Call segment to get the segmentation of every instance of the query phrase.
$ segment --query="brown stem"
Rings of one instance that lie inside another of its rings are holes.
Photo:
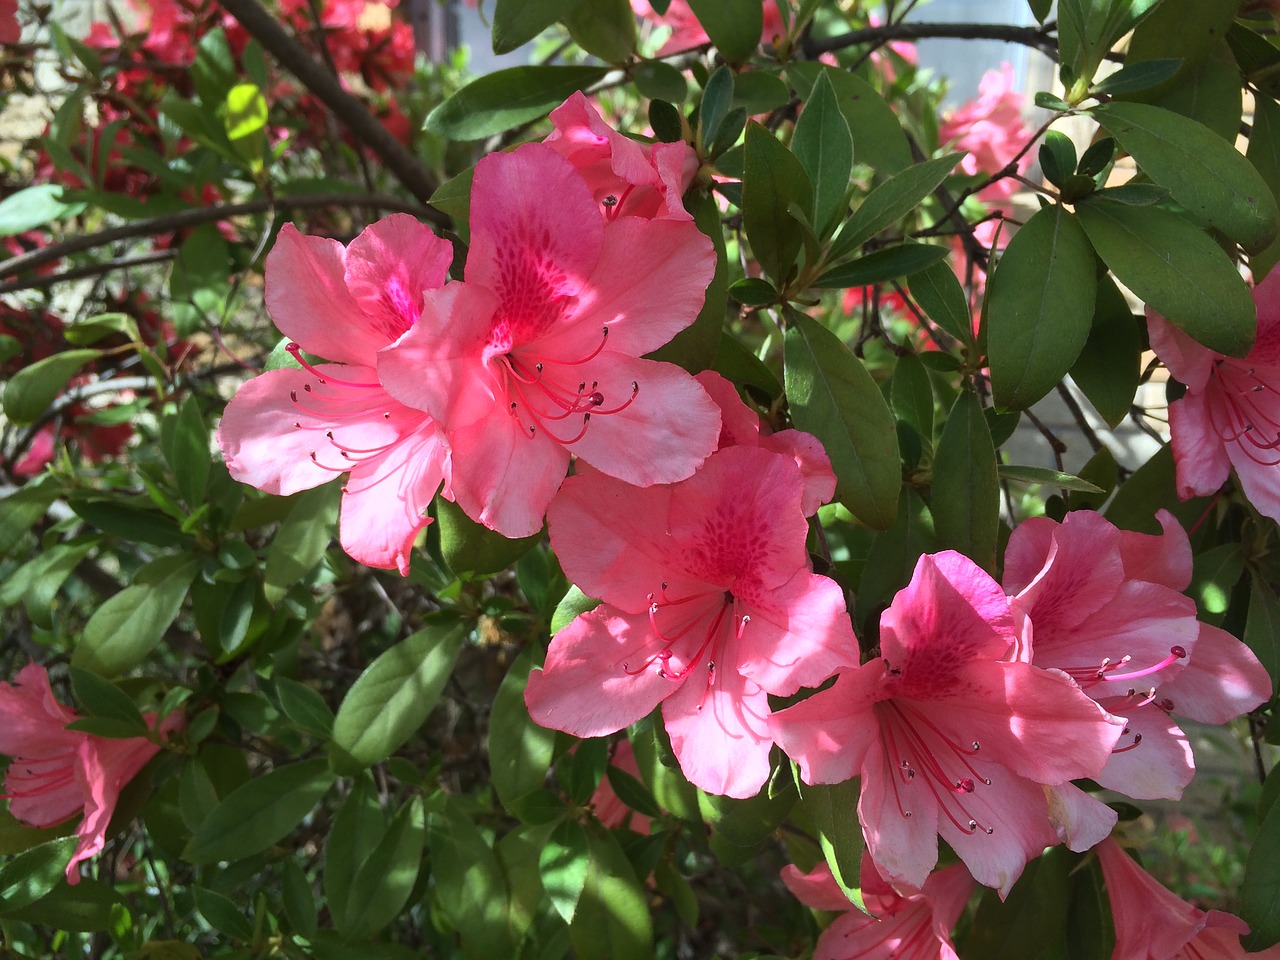
[[[806,54],[814,58],[820,54],[868,43],[883,43],[895,40],[913,40],[939,38],[960,39],[989,39],[1017,43],[1038,49],[1056,59],[1057,44],[1045,27],[1024,27],[1005,24],[971,23],[936,23],[914,22],[888,24],[851,31],[841,35],[808,41],[805,46]]]

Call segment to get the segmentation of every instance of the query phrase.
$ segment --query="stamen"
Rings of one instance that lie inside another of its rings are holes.
[[[336,385],[357,388],[382,388],[380,383],[365,383],[344,380],[328,376],[309,363],[302,355],[301,349],[296,343],[290,342],[284,349],[308,372],[314,375],[321,384],[331,383]]]

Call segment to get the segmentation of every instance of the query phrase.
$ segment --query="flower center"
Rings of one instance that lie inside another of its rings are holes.
[[[580,377],[570,369],[589,363],[603,351],[608,340],[609,328],[604,326],[599,342],[591,352],[577,359],[568,360],[534,355],[522,349],[513,349],[499,356],[499,365],[504,374],[509,412],[529,439],[535,438],[539,431],[561,445],[570,445],[582,439],[593,416],[606,416],[618,413],[630,406],[640,391],[638,382],[632,380],[630,395],[614,407],[606,407],[607,398],[598,381]],[[551,427],[579,417],[582,421],[576,435],[562,435]]]
[[[1095,666],[1059,668],[1072,677],[1084,691],[1101,682],[1126,682],[1153,675],[1176,662],[1186,659],[1188,655],[1184,647],[1175,645],[1170,648],[1169,655],[1157,663],[1141,669],[1133,670],[1122,669],[1131,664],[1132,658],[1128,655],[1114,660],[1108,656]]]

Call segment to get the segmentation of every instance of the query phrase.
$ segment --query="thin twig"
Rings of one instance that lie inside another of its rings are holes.
[[[816,60],[817,55],[863,44],[882,44],[893,40],[948,39],[987,39],[1017,43],[1037,49],[1056,59],[1057,43],[1046,28],[983,23],[939,23],[917,22],[913,23],[895,23],[856,30],[833,37],[809,40],[805,45],[805,53]]]
[[[1077,426],[1084,435],[1093,452],[1097,453],[1103,445],[1092,426],[1088,421],[1082,409],[1064,382],[1060,382],[1057,386],[1057,392],[1070,412]]]
[[[58,284],[128,269],[134,267],[166,262],[176,257],[178,252],[176,249],[165,249],[134,257],[124,257],[87,265],[52,274],[0,284],[0,293],[7,293],[24,290],[47,289]]]

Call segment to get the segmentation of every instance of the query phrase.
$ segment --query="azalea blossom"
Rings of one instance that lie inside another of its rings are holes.
[[[781,875],[784,884],[802,903],[814,909],[842,913],[820,935],[812,960],[959,960],[949,936],[976,884],[963,865],[956,864],[931,874],[919,892],[900,895],[879,875],[870,856],[862,857],[860,886],[867,912],[860,911],[841,891],[827,862],[821,863],[806,875],[792,864],[783,868]]]
[[[1201,345],[1147,307],[1147,323],[1152,347],[1171,375],[1187,387],[1185,395],[1169,404],[1169,423],[1178,494],[1183,499],[1217,493],[1233,467],[1246,497],[1260,513],[1280,522],[1280,392],[1280,273],[1273,270],[1253,291],[1258,317],[1256,341],[1246,358],[1227,357]]]
[[[805,481],[793,458],[739,445],[718,451],[689,481],[638,489],[594,471],[567,480],[549,510],[550,539],[567,575],[586,593],[605,602],[555,634],[543,670],[532,673],[524,697],[535,722],[582,737],[604,736],[639,720],[661,703],[663,719],[685,777],[707,792],[743,798],[755,795],[770,774],[769,694],[786,696],[818,683],[859,656],[839,585],[810,571],[805,546],[808,528],[801,506]]]
[[[1055,841],[1044,787],[1099,773],[1120,736],[1123,721],[1108,716],[1064,674],[1010,659],[1019,638],[1008,598],[994,580],[962,554],[947,551],[920,557],[909,585],[899,592],[880,620],[881,657],[840,674],[833,686],[771,717],[770,728],[779,744],[798,764],[805,783],[834,783],[861,776],[859,816],[869,852],[880,871],[892,884],[919,889],[937,861],[936,837],[941,834],[979,882],[1007,894],[1027,863]]]
[[[531,142],[508,154],[492,154],[477,163],[472,189],[471,242],[464,280],[426,294],[421,317],[395,344],[379,353],[378,372],[392,397],[429,415],[444,433],[452,455],[451,489],[459,505],[475,520],[512,538],[538,532],[546,509],[566,473],[571,454],[611,476],[639,486],[680,481],[690,476],[714,448],[720,428],[718,409],[692,377],[675,365],[641,359],[695,320],[716,262],[712,244],[689,220],[604,217],[583,175],[550,145]]]
[[[672,53],[697,47],[709,42],[708,36],[687,0],[670,0],[665,13],[659,15],[647,0],[631,0],[631,7],[635,14],[660,26],[670,27],[673,33],[655,55],[660,58]],[[763,19],[761,43],[772,43],[774,38],[785,34],[786,28],[776,0],[763,0]]]
[[[1164,532],[1156,536],[1122,531],[1094,511],[1072,511],[1060,523],[1044,517],[1023,521],[1012,533],[1006,553],[1004,587],[1013,597],[1013,607],[1030,621],[1030,663],[1062,670],[1110,714],[1126,718],[1125,731],[1106,767],[1094,779],[1103,786],[1137,799],[1178,798],[1195,771],[1190,744],[1169,715],[1174,713],[1207,723],[1223,723],[1269,700],[1271,679],[1251,650],[1223,630],[1198,622],[1195,603],[1181,592],[1192,582],[1192,553],[1185,531],[1167,510],[1157,513]]]
[[[662,218],[691,219],[682,202],[682,196],[691,184],[698,169],[697,155],[687,142],[640,144],[610,127],[585,95],[579,90],[548,116],[555,129],[544,141],[573,165],[586,182],[607,220],[621,216],[638,216],[648,219]]]
[[[83,813],[76,831],[80,840],[65,870],[69,884],[79,883],[79,864],[97,855],[105,846],[106,832],[122,788],[161,750],[158,742],[142,737],[111,739],[66,729],[80,714],[56,701],[44,666],[32,663],[20,670],[14,683],[0,682],[0,753],[12,758],[5,775],[4,794],[13,817],[36,828],[52,827]],[[186,718],[178,711],[161,721],[158,732],[162,737],[182,728]],[[154,727],[154,713],[145,718]]]
[[[1249,932],[1249,926],[1233,915],[1217,910],[1203,911],[1173,894],[1129,857],[1115,839],[1107,838],[1095,848],[1105,880],[1116,933],[1116,943],[1111,960],[1243,960],[1247,957],[1280,959],[1280,947],[1273,947],[1258,953],[1245,953],[1239,942],[1239,937]]]
[[[266,262],[266,302],[270,313],[302,367],[271,370],[243,385],[227,408],[216,435],[232,477],[271,494],[286,495],[317,486],[345,473],[340,519],[340,541],[347,554],[368,565],[407,573],[413,540],[429,520],[425,510],[447,475],[448,452],[431,417],[392,398],[377,378],[377,353],[414,326],[426,292],[443,285],[452,256],[451,246],[412,217],[397,213],[366,228],[348,247],[325,238],[303,236],[291,225],[284,226]],[[312,364],[301,351],[333,361]]]

